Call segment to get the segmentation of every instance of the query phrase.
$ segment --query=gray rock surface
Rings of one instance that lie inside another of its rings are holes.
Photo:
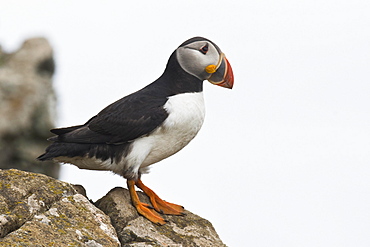
[[[55,96],[52,84],[52,78],[54,71],[53,51],[47,40],[43,38],[33,38],[24,42],[20,49],[13,53],[7,54],[0,49],[0,154],[0,168],[14,168],[43,173],[57,178],[59,171],[59,165],[51,162],[42,163],[34,159],[43,152],[48,143],[46,139],[51,136],[49,129],[54,128],[55,110]]]
[[[76,189],[84,194],[84,187],[76,186],[39,174],[11,169],[9,170],[0,170],[0,246],[22,246],[184,246],[225,246],[219,238],[211,223],[188,211],[185,216],[164,216],[169,222],[163,226],[158,226],[139,215],[132,205],[127,189],[115,188],[93,205],[84,195],[78,193]],[[139,193],[140,200],[149,203],[148,199],[143,193]]]
[[[120,246],[115,230],[110,223],[110,218],[88,201],[83,195],[77,193],[73,186],[44,175],[11,169],[9,170],[0,170],[0,246]]]
[[[121,243],[125,243],[124,246],[195,246],[225,246],[220,239],[218,235],[210,222],[190,212],[185,210],[185,216],[173,216],[165,215],[164,218],[169,221],[166,225],[160,226],[154,224],[138,214],[136,210],[131,204],[129,192],[127,189],[119,188],[114,188],[105,196],[94,204],[110,216],[112,223],[116,230]],[[139,192],[139,197],[141,201],[150,204],[149,198],[143,193]]]

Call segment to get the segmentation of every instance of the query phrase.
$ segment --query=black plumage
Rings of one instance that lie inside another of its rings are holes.
[[[180,93],[195,92],[201,92],[203,88],[203,82],[197,78],[185,72],[178,64],[175,51],[170,57],[164,73],[155,81],[142,89],[115,102],[105,108],[83,125],[54,129],[50,131],[57,135],[48,139],[54,142],[47,148],[45,153],[38,157],[39,160],[47,160],[62,156],[69,157],[94,157],[104,161],[108,159],[117,162],[129,151],[131,141],[139,137],[149,134],[162,124],[168,115],[167,111],[163,108],[169,97]]]
[[[148,172],[149,166],[166,158],[176,153],[186,146],[196,135],[203,124],[205,113],[203,95],[203,81],[207,80],[213,84],[227,88],[232,88],[234,79],[231,67],[225,56],[215,44],[209,40],[201,37],[194,37],[182,43],[170,57],[164,72],[157,80],[142,89],[119,100],[108,106],[84,124],[70,127],[50,130],[57,136],[48,139],[53,142],[38,159],[43,160],[52,159],[59,162],[70,163],[82,169],[99,170],[108,170],[120,175],[127,179],[127,184],[133,205],[140,214],[156,224],[162,225],[167,222],[158,214],[183,215],[184,210],[182,206],[166,202],[159,197],[141,181],[141,175]],[[151,206],[140,201],[136,191],[135,186],[139,188],[150,198]]]

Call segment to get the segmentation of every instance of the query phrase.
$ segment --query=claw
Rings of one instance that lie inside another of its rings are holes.
[[[155,210],[154,209],[154,207],[148,204],[144,203],[142,203],[142,205],[149,209]]]

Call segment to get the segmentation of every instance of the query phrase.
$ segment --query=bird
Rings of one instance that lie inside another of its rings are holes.
[[[52,136],[48,140],[52,142],[46,149],[44,154],[40,155],[37,159],[41,161],[52,160],[56,162],[73,164],[81,169],[112,171],[126,179],[132,203],[138,213],[157,225],[164,225],[167,221],[159,214],[178,215],[184,215],[184,207],[163,200],[141,181],[141,175],[149,172],[149,166],[158,162],[176,153],[186,146],[197,134],[203,123],[205,115],[205,109],[203,97],[203,81],[207,80],[215,85],[231,89],[234,83],[233,71],[229,62],[219,47],[213,42],[206,38],[198,36],[189,39],[182,43],[170,56],[163,74],[157,79],[143,88],[112,103],[88,120],[85,124],[68,127],[51,129]],[[141,202],[136,191],[135,186],[144,192],[149,198],[152,205]]]

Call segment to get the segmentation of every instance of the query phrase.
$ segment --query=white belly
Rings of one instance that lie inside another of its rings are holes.
[[[95,158],[79,157],[57,157],[55,160],[66,163],[71,163],[82,169],[105,170],[110,170],[127,178],[134,179],[138,179],[138,172],[143,173],[148,173],[148,166],[164,159],[176,153],[188,144],[196,135],[203,124],[205,113],[203,97],[203,92],[198,93],[187,93],[173,96],[169,98],[164,107],[169,114],[162,126],[158,128],[148,136],[141,137],[133,141],[129,154],[118,163],[109,159],[104,161]]]
[[[186,93],[170,97],[164,107],[169,114],[168,118],[164,121],[163,126],[157,129],[149,136],[140,138],[134,142],[132,151],[128,156],[135,156],[140,159],[139,156],[143,157],[145,155],[144,159],[141,163],[140,168],[144,168],[150,165],[168,157],[176,153],[188,144],[196,135],[200,129],[203,123],[205,114],[203,95],[201,91],[200,93]],[[140,171],[145,172],[145,168]]]

